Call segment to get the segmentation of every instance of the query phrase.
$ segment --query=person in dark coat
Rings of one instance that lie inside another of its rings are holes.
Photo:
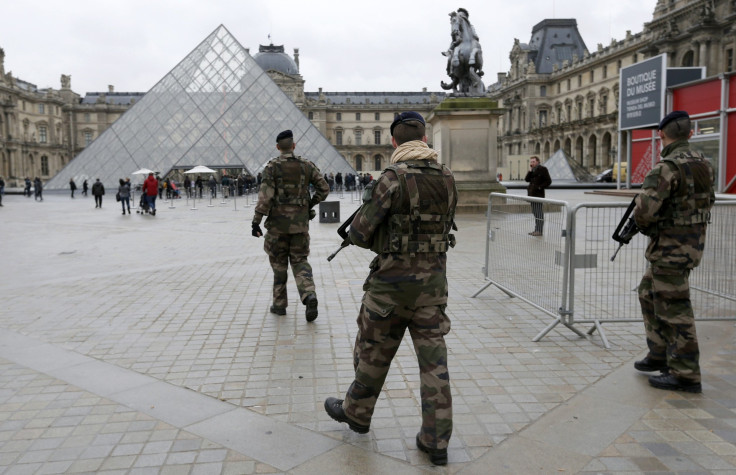
[[[73,178],[70,178],[69,184],[71,192],[71,198],[74,198],[74,193],[77,188]]]
[[[88,181],[86,178],[83,182],[82,194],[85,196],[88,196]]]
[[[102,197],[105,193],[105,188],[98,177],[95,182],[92,186],[92,193],[95,198],[96,208],[102,208]]]
[[[537,155],[530,157],[530,168],[525,177],[525,181],[529,183],[527,188],[528,196],[540,198],[545,198],[545,189],[551,185],[551,178],[546,167],[542,166]],[[543,203],[539,203],[531,202],[532,211],[535,221],[535,231],[528,233],[533,236],[542,236],[544,223]]]
[[[37,200],[43,201],[42,193],[43,189],[43,185],[41,180],[39,177],[35,177],[34,181],[34,185],[35,193],[34,199]]]

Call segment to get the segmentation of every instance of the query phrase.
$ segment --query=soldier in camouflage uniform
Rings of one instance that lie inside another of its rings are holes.
[[[707,224],[710,218],[710,210],[715,200],[713,167],[701,154],[690,150],[688,140],[692,135],[690,118],[685,111],[673,111],[661,121],[658,132],[664,147],[661,153],[662,158],[645,177],[641,194],[637,197],[634,215],[637,226],[651,239],[645,253],[649,264],[638,289],[644,320],[649,351],[645,359],[635,362],[635,368],[641,371],[662,371],[661,375],[649,376],[649,384],[656,388],[700,393],[702,389],[699,362],[699,351],[694,316],[690,298],[688,277],[691,270],[700,264],[704,247]]]
[[[368,433],[375,405],[382,388],[392,360],[408,327],[420,367],[422,427],[416,438],[417,448],[428,453],[433,464],[442,465],[447,464],[447,447],[452,431],[452,402],[444,336],[450,331],[450,321],[445,312],[448,290],[446,275],[446,251],[455,244],[451,232],[457,200],[457,192],[453,175],[449,169],[437,162],[438,153],[427,146],[424,119],[417,112],[405,112],[397,116],[390,129],[395,150],[390,165],[373,186],[368,186],[364,192],[363,205],[352,221],[349,233],[351,243],[371,250],[377,254],[370,266],[370,272],[363,286],[365,292],[357,320],[358,330],[354,350],[355,377],[344,399],[328,398],[325,402],[325,410],[335,420],[347,423],[352,430],[359,433]]]
[[[320,171],[312,162],[294,155],[295,145],[292,130],[286,130],[277,135],[277,148],[280,152],[280,156],[269,161],[262,173],[262,180],[252,225],[252,236],[259,237],[263,235],[260,225],[263,216],[268,216],[265,223],[267,231],[264,244],[264,249],[268,255],[274,274],[272,314],[285,315],[288,302],[286,289],[288,265],[290,262],[302,303],[306,306],[306,319],[309,323],[318,317],[318,306],[312,270],[307,258],[309,254],[309,221],[315,214],[312,208],[327,197],[329,188]],[[309,185],[314,185],[315,193],[310,199]]]

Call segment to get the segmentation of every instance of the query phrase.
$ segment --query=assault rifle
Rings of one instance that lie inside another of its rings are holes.
[[[343,240],[338,249],[329,256],[328,255],[327,261],[331,261],[340,251],[351,244],[349,237],[348,229],[354,218],[362,206],[361,206],[349,217],[341,224],[337,231],[338,235],[343,238]]]
[[[634,220],[633,213],[636,203],[634,197],[620,221],[612,236],[613,239],[619,243],[619,245],[614,254],[610,259],[612,263],[623,245],[628,244],[635,235],[641,231]]]

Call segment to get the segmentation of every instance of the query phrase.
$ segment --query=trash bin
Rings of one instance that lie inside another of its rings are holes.
[[[319,203],[319,223],[331,223],[340,222],[340,201],[324,201]]]

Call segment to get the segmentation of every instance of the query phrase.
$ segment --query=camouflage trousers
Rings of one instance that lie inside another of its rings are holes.
[[[316,293],[313,277],[312,268],[308,261],[310,238],[308,233],[292,234],[278,234],[267,232],[265,238],[264,249],[268,256],[274,274],[273,293],[273,303],[274,307],[286,308],[288,304],[287,291],[288,267],[290,263],[302,303],[308,295]]]
[[[650,266],[645,273],[639,286],[638,293],[643,315],[650,358],[657,360],[666,360],[671,373],[686,382],[700,382],[699,352],[694,315],[690,299],[689,280],[689,270],[680,270],[656,268]]]
[[[401,306],[386,306],[374,309],[367,308],[365,296],[357,319],[358,329],[354,351],[355,378],[348,390],[342,407],[348,417],[362,425],[370,425],[376,402],[381,391],[392,361],[408,327],[419,363],[422,424],[420,435],[422,443],[431,448],[447,448],[452,431],[452,401],[447,363],[447,349],[443,338],[450,330],[450,321],[444,311],[445,306],[427,306],[416,308],[409,308]]]

